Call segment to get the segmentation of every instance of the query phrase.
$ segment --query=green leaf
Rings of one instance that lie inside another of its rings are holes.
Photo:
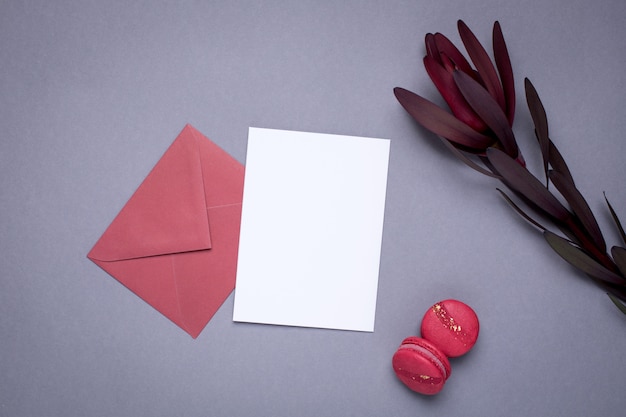
[[[626,234],[618,217],[612,206],[609,202],[606,196],[606,194],[604,194],[606,203],[607,203],[609,209],[613,219],[619,231],[621,237],[624,243],[626,243]]]
[[[549,177],[557,189],[563,196],[569,204],[575,214],[581,222],[583,227],[597,248],[604,252],[606,251],[606,244],[597,222],[590,208],[582,195],[572,182],[570,182],[567,177],[555,171],[549,171]]]
[[[547,190],[542,183],[527,170],[521,166],[505,153],[495,148],[488,148],[486,153],[490,163],[493,165],[497,173],[501,175],[508,186],[521,194],[549,215],[558,220],[564,221],[570,218],[571,214],[558,200],[558,199]]]
[[[545,239],[555,252],[561,256],[565,260],[573,266],[592,277],[598,280],[613,284],[624,285],[624,279],[620,276],[601,265],[576,246],[569,241],[551,232],[546,230],[544,234]]]
[[[608,296],[618,309],[624,314],[626,314],[626,305],[619,300],[618,298],[613,295],[609,293],[607,293]]]

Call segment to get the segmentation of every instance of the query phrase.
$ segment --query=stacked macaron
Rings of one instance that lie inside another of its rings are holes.
[[[428,395],[434,395],[442,390],[451,373],[451,367],[448,358],[461,356],[468,352],[475,344],[479,333],[479,322],[476,314],[468,305],[456,300],[449,299],[434,304],[424,315],[421,325],[421,337],[413,336],[405,338],[392,358],[392,366],[397,376],[407,387],[416,392]]]

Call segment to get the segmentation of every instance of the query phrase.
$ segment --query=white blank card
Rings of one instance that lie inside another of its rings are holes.
[[[233,321],[362,331],[374,331],[374,326],[390,144],[390,140],[256,128],[249,128],[236,287]]]

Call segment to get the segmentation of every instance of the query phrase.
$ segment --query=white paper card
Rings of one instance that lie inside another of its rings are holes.
[[[374,326],[390,144],[390,140],[255,128],[249,128],[236,287],[233,321],[373,332]]]

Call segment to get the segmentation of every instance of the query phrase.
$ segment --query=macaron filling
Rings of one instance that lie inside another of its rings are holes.
[[[423,355],[433,363],[440,371],[444,381],[447,379],[448,375],[446,368],[443,363],[436,355],[426,348],[416,344],[412,344],[411,343],[402,345],[402,348],[412,349],[417,351]],[[427,377],[432,378],[431,375]],[[425,380],[429,378],[423,378]]]
[[[457,300],[450,299],[434,304],[423,316],[421,326],[421,337],[415,336],[410,336],[404,339],[392,357],[392,366],[399,380],[410,389],[418,393],[426,395],[434,395],[440,392],[443,388],[452,371],[448,358],[460,356],[468,352],[474,345],[478,336],[479,324],[476,314],[469,306]]]

